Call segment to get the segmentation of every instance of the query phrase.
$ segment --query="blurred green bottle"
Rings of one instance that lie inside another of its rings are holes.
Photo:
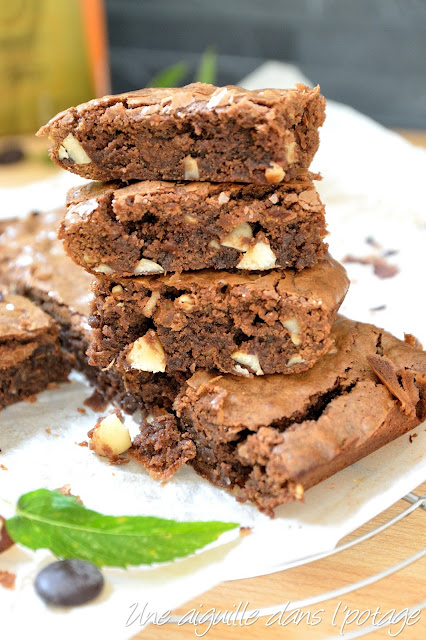
[[[109,92],[109,83],[105,13],[102,0],[0,0],[0,136],[8,134],[33,133],[53,115],[68,107]]]

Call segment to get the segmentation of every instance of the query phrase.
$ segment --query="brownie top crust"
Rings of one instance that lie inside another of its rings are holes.
[[[67,124],[80,117],[84,116],[86,112],[100,107],[104,109],[117,105],[121,105],[126,109],[138,109],[138,121],[153,115],[181,116],[186,113],[194,111],[209,111],[240,110],[256,112],[263,114],[267,113],[268,120],[273,120],[277,116],[285,115],[289,125],[294,117],[295,108],[301,103],[306,103],[319,95],[320,90],[319,85],[313,89],[299,83],[296,88],[284,89],[247,90],[238,86],[230,85],[219,87],[209,84],[196,82],[179,88],[147,88],[115,95],[109,95],[83,103],[59,113],[38,131],[37,135],[42,136],[48,134],[52,126],[62,120]],[[321,120],[317,126],[321,125],[324,119],[324,108]],[[325,103],[323,98],[323,108]]]
[[[49,316],[27,299],[21,296],[12,294],[2,294],[0,298],[0,343],[11,340],[34,339],[45,332],[53,326],[53,322]]]
[[[30,291],[36,288],[49,302],[57,304],[58,312],[62,308],[64,314],[71,318],[73,314],[77,316],[87,318],[93,296],[90,289],[93,278],[72,262],[65,254],[57,237],[57,230],[64,213],[63,209],[44,213],[34,213],[24,219],[10,221],[0,234],[0,277],[6,282],[19,283],[19,291]]]
[[[161,276],[135,276],[125,279],[113,278],[114,282],[122,282],[124,287],[131,283],[136,289],[145,288],[153,291],[160,290],[164,287],[172,287],[177,290],[194,291],[212,291],[212,295],[223,287],[238,288],[240,297],[244,297],[244,287],[249,291],[271,291],[275,290],[278,295],[291,295],[303,299],[315,300],[318,306],[325,310],[334,308],[341,303],[349,286],[349,281],[344,267],[328,254],[313,267],[298,272],[292,269],[274,270],[262,273],[230,273],[221,271],[205,270],[190,272],[177,273]],[[99,282],[106,283],[110,282],[112,277],[100,276]]]
[[[321,180],[321,176],[304,169],[300,169],[295,179],[275,185],[205,182],[195,181],[188,182],[182,181],[148,180],[124,183],[117,180],[108,182],[95,181],[69,189],[66,201],[68,207],[91,201],[101,196],[111,194],[113,202],[118,203],[129,199],[129,203],[138,198],[145,198],[144,203],[148,212],[152,200],[161,199],[167,203],[174,202],[198,201],[204,198],[218,197],[222,195],[220,204],[227,205],[233,200],[241,200],[243,205],[245,198],[272,198],[271,204],[275,204],[290,194],[295,192],[299,198],[304,209],[308,211],[318,211],[322,205],[313,181]],[[117,206],[115,212],[118,220],[126,220],[137,219],[130,216],[123,216],[123,211]],[[79,217],[90,214],[90,210],[82,208],[79,212]],[[135,211],[133,216],[139,216],[139,212]]]
[[[195,180],[232,183],[236,182],[274,184],[293,179],[299,168],[308,168],[319,145],[318,129],[323,123],[325,116],[325,100],[320,94],[319,87],[312,89],[302,85],[292,89],[269,89],[250,91],[234,86],[217,87],[200,83],[195,83],[181,88],[167,89],[152,88],[116,95],[110,95],[70,108],[51,119],[36,135],[48,135],[52,160],[61,167],[85,177],[97,180]]]
[[[94,275],[101,273],[119,276],[142,275],[210,269],[225,271],[234,270],[267,270],[271,268],[292,268],[301,269],[313,266],[327,250],[324,208],[312,181],[319,177],[301,169],[296,180],[273,185],[240,183],[186,182],[147,180],[130,184],[114,182],[94,182],[75,188],[68,193],[67,211],[59,230],[59,238],[63,241],[65,251],[75,262]]]

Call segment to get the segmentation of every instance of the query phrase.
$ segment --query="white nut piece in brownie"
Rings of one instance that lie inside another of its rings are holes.
[[[245,222],[237,226],[222,240],[221,245],[227,247],[233,248],[240,251],[245,252],[248,250],[250,242],[253,238],[253,234],[252,229],[249,223]]]
[[[79,141],[70,133],[66,137],[62,142],[59,148],[58,156],[60,160],[70,159],[77,164],[90,164],[91,160]]]
[[[257,355],[253,354],[249,354],[241,351],[236,351],[231,354],[231,358],[241,365],[248,367],[257,375],[263,375],[263,371],[260,365],[260,363]]]
[[[135,275],[140,275],[145,274],[143,275],[159,273],[164,273],[164,269],[157,263],[153,261],[148,259],[142,258],[136,265],[134,269]]]
[[[275,162],[271,162],[269,167],[265,170],[265,177],[268,182],[272,184],[276,184],[281,182],[285,176],[285,172],[281,166]]]
[[[166,364],[166,356],[164,350],[158,337],[154,330],[150,329],[145,335],[137,339],[133,344],[127,356],[127,360],[133,369],[155,373],[165,372]]]
[[[187,180],[199,180],[199,171],[197,161],[196,159],[189,156],[184,157],[184,178]]]
[[[276,257],[268,242],[261,240],[247,250],[247,251],[238,263],[236,268],[248,270],[263,270],[272,269],[276,264]]]
[[[160,293],[155,291],[153,291],[150,297],[147,302],[143,308],[143,315],[146,317],[151,317],[154,309],[160,297]]]
[[[106,275],[110,275],[115,272],[114,271],[111,266],[105,263],[101,263],[96,267],[93,270],[98,273],[101,273]]]

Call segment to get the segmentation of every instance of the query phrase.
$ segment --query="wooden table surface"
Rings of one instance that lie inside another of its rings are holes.
[[[307,598],[357,582],[400,562],[426,546],[426,508],[421,508],[372,539],[327,559],[267,576],[224,583],[180,607],[172,613],[182,616],[192,609],[202,612],[212,608],[217,612],[233,611],[241,601],[251,610]],[[380,616],[394,609],[398,614],[405,608],[426,600],[426,557],[402,570],[372,585],[310,607],[303,607],[302,611],[306,614],[298,624],[291,620],[266,625],[267,618],[260,618],[249,626],[219,624],[208,629],[207,624],[198,626],[182,625],[151,626],[139,634],[135,624],[135,640],[186,640],[201,636],[213,640],[227,640],[234,638],[245,640],[275,640],[283,638],[287,640],[318,640],[342,637],[339,633],[346,614],[350,622],[342,629],[347,633],[360,632],[368,627],[372,620],[365,622],[369,609],[372,613],[380,606]],[[43,141],[24,138],[20,141],[28,152],[27,160],[19,163],[0,167],[0,186],[18,186],[53,174],[57,170],[42,159]],[[426,608],[401,630],[403,620],[391,627],[392,635],[407,640],[424,640],[426,636]],[[407,507],[408,502],[400,501],[346,539],[349,540],[376,527]],[[426,147],[426,132],[401,131],[402,135],[415,144]],[[363,636],[379,640],[390,637],[388,627]],[[426,495],[426,482],[414,491],[420,495]],[[356,609],[363,615],[357,619],[362,624],[356,625]],[[308,624],[308,611],[311,616]]]

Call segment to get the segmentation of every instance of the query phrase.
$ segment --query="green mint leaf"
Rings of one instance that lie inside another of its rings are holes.
[[[182,84],[183,79],[188,72],[188,65],[184,62],[179,62],[166,68],[161,71],[148,83],[147,87],[176,87]]]
[[[58,491],[40,489],[23,495],[18,499],[16,515],[6,521],[6,530],[14,541],[34,550],[42,548],[48,549],[56,556],[63,559],[72,558],[86,560],[98,566],[112,566],[125,567],[129,565],[149,564],[169,561],[186,556],[214,541],[223,533],[239,526],[235,523],[227,523],[215,521],[205,522],[182,522],[147,516],[118,516],[104,515],[88,509],[79,503],[75,497],[63,495]]]
[[[216,54],[214,48],[208,48],[204,53],[197,71],[195,81],[204,83],[215,84],[216,76]]]

